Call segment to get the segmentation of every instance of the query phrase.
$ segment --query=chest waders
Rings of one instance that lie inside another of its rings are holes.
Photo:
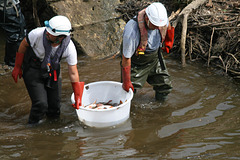
[[[146,82],[147,82],[152,86],[155,91],[155,98],[158,100],[164,100],[169,93],[171,92],[172,88],[170,77],[170,76],[166,67],[165,62],[159,49],[154,52],[149,52],[145,51],[145,54],[141,55],[138,55],[134,54],[131,58],[131,81],[134,87],[134,89],[139,89],[143,87],[145,83]],[[121,46],[121,55],[122,53],[122,44]]]
[[[136,56],[137,55],[133,55],[131,59],[131,67],[132,65],[131,72],[131,80],[134,87],[135,88],[142,88],[144,85],[146,81],[152,86],[156,93],[157,96],[157,94],[160,96],[169,95],[167,94],[171,92],[172,87],[170,79],[170,76],[167,70],[164,59],[163,58],[161,52],[157,51],[150,53],[145,51],[145,54]]]
[[[57,82],[56,80],[56,76],[54,79],[54,73],[52,70],[48,71],[46,69],[42,69],[40,60],[36,56],[32,48],[30,47],[24,57],[23,68],[23,78],[30,97],[32,102],[32,105],[28,122],[29,124],[33,124],[37,123],[42,119],[43,119],[46,114],[47,118],[54,119],[59,118],[60,114],[60,105],[61,85],[61,77],[59,76],[60,72],[60,63],[59,65],[56,74],[57,72]],[[28,44],[29,43],[30,45],[30,43],[27,37]]]

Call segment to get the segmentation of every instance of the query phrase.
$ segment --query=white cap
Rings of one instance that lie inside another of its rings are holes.
[[[71,34],[70,33],[72,29],[71,24],[68,18],[64,16],[58,15],[59,16],[55,16],[48,21],[46,21],[44,22],[48,33],[49,33],[54,36],[65,35],[67,36]]]
[[[155,2],[153,3],[146,8],[146,13],[149,19],[152,24],[159,27],[161,26],[165,26],[167,24],[168,20],[167,13],[166,9],[162,3],[158,2]]]

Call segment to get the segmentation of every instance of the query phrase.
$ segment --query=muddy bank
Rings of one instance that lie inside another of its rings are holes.
[[[185,63],[182,59],[189,61],[203,60],[203,62],[207,67],[211,66],[219,68],[224,72],[235,78],[240,78],[239,60],[240,58],[240,18],[239,14],[240,10],[240,2],[237,0],[206,0],[204,4],[200,6],[195,9],[188,15],[187,22],[187,27],[186,42],[183,55],[181,55],[181,42],[183,26],[182,23],[178,23],[175,30],[175,39],[173,48],[171,51],[171,56],[176,58],[183,63]],[[141,1],[133,0],[126,0],[124,4],[120,5],[117,9],[120,13],[125,13],[123,18],[126,22],[133,17],[139,10],[147,6],[151,2],[145,0]],[[174,18],[169,22],[174,23],[178,19],[185,7],[187,7],[192,1],[159,1],[166,5],[169,15],[174,15]],[[138,7],[134,7],[136,3]]]

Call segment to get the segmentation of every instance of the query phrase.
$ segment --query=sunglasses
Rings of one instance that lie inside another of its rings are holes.
[[[45,26],[50,28],[54,33],[59,32],[65,32],[69,33],[73,31],[73,29],[67,30],[58,30],[54,28],[51,27],[49,23],[49,21],[44,21]]]

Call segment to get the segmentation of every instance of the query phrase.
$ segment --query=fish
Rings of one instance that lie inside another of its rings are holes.
[[[108,109],[116,107],[122,104],[123,102],[122,103],[121,99],[119,103],[112,103],[112,100],[110,100],[107,102],[100,102],[96,103],[97,100],[94,101],[94,102],[88,105],[82,107],[89,109],[98,109],[96,110],[104,109]]]

